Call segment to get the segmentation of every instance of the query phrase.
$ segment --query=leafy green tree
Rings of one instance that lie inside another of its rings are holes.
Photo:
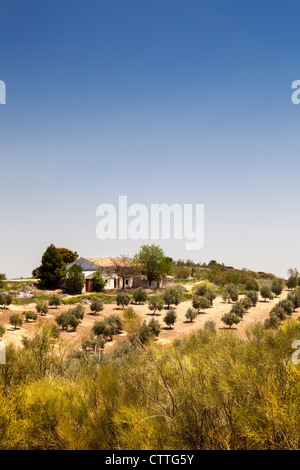
[[[128,306],[130,302],[130,298],[129,294],[123,292],[119,292],[116,297],[116,302],[119,307],[121,305],[124,310],[125,305],[126,306]]]
[[[69,312],[67,311],[63,312],[60,315],[56,316],[55,320],[58,325],[63,329],[67,330],[68,328],[71,316]]]
[[[169,310],[166,314],[164,318],[165,319],[163,319],[167,326],[171,329],[172,327],[175,323],[177,318],[177,314],[176,314],[175,310]]]
[[[78,305],[72,309],[72,312],[75,317],[81,319],[81,321],[84,317],[85,311],[83,306],[79,304],[80,305]]]
[[[46,315],[48,312],[48,303],[45,301],[39,300],[36,304],[36,308],[37,312],[41,315]]]
[[[105,288],[106,282],[106,281],[103,276],[102,271],[103,270],[97,270],[94,275],[93,280],[94,291],[97,292],[103,292]]]
[[[157,295],[154,295],[150,297],[148,304],[149,309],[152,310],[153,314],[153,315],[157,312],[155,311],[160,311],[162,310],[164,306],[164,302],[162,298],[161,297]]]
[[[55,308],[58,308],[59,305],[61,305],[61,300],[59,296],[55,294],[51,294],[53,295],[50,295],[49,300],[49,306],[55,306]]]
[[[182,299],[182,295],[180,290],[176,288],[170,287],[163,293],[163,299],[168,308],[170,308],[170,304],[171,306],[172,304],[176,306],[180,303]]]
[[[143,302],[147,301],[147,297],[148,298],[146,290],[142,287],[138,287],[140,288],[135,289],[133,293],[133,298],[135,302],[141,304],[139,303]]]
[[[237,324],[239,323],[241,319],[240,318],[238,315],[229,312],[229,313],[224,314],[221,319],[221,321],[231,328],[232,328],[232,325]]]
[[[0,293],[0,306],[4,307],[5,305],[5,295]]]
[[[122,332],[123,326],[122,321],[119,315],[112,314],[108,316],[107,316],[105,320],[106,322],[107,323],[113,327],[113,334],[118,334]]]
[[[288,289],[292,289],[297,287],[298,283],[298,278],[296,277],[290,276],[287,280],[286,284],[287,284]]]
[[[103,336],[108,339],[112,340],[112,338],[115,332],[115,328],[113,324],[109,323],[105,320],[101,320],[103,321],[96,321],[93,326],[92,330],[95,335],[98,336]]]
[[[273,297],[273,295],[270,287],[266,285],[263,285],[260,289],[260,294],[264,299],[266,302],[266,299],[270,299],[270,301]]]
[[[225,287],[223,295],[223,299],[226,298],[230,304],[231,301],[235,302],[238,301],[238,287],[232,284],[229,284]],[[227,297],[224,297],[224,293],[225,295]]]
[[[189,307],[186,312],[185,316],[191,323],[196,318],[198,314],[197,310],[196,310],[191,307]]]
[[[151,245],[143,245],[140,250],[139,253],[134,256],[134,260],[141,268],[142,273],[147,276],[147,280],[149,281],[149,285],[151,285],[152,281],[157,281],[159,284],[159,281],[168,275],[172,273],[173,267],[172,261],[164,255],[163,250],[158,246],[153,244]]]
[[[258,301],[258,295],[257,291],[253,290],[254,291],[248,291],[245,296],[246,297],[251,301],[251,306],[256,306],[256,305]]]
[[[213,301],[216,297],[216,293],[214,291],[211,287],[208,287],[205,295],[203,296],[206,297],[209,301],[211,306],[213,305]]]
[[[243,299],[242,298],[241,302],[244,307],[245,311],[247,311],[251,308],[253,304],[250,298],[246,295],[245,295]],[[255,290],[254,292],[256,292]]]
[[[39,277],[44,288],[56,288],[60,286],[61,282],[65,279],[66,275],[66,266],[60,253],[58,249],[52,244],[46,249],[43,255],[41,265],[39,268]]]
[[[283,286],[283,281],[280,279],[274,279],[271,285],[271,290],[274,294],[276,296],[280,295],[282,293],[284,285]]]
[[[70,264],[76,260],[77,260],[79,255],[78,254],[77,252],[66,248],[58,248],[58,250],[62,257],[63,261],[66,265]]]
[[[33,320],[33,321],[37,320],[38,316],[37,313],[30,310],[23,312],[25,315],[26,321],[28,322],[29,320]]]
[[[245,287],[247,291],[255,291],[259,292],[260,289],[258,281],[256,279],[252,279],[247,281]]]
[[[5,302],[5,306],[8,307],[9,307],[9,306],[12,302],[13,298],[12,295],[8,294],[7,293],[4,297]]]
[[[264,327],[267,329],[273,328],[277,328],[279,327],[281,322],[280,323],[280,318],[275,314],[270,314],[268,318],[264,321]]]
[[[206,296],[199,296],[195,295],[192,300],[192,304],[193,308],[199,312],[208,308],[212,305],[211,304],[209,300]]]
[[[160,323],[156,320],[153,318],[149,321],[148,326],[151,331],[153,336],[158,337],[160,333],[161,329]]]
[[[6,275],[4,273],[0,273],[0,288],[2,288],[4,284],[4,282],[6,279]]]
[[[85,282],[85,278],[83,272],[82,267],[78,265],[75,264],[69,268],[67,272],[66,281],[66,286],[68,290],[72,293],[81,293]]]
[[[237,315],[241,318],[243,318],[243,317],[246,312],[245,308],[242,302],[241,301],[237,301],[232,307],[230,311],[230,313],[236,314]]]
[[[95,315],[104,309],[103,302],[97,297],[91,301],[90,308],[90,309]]]
[[[10,324],[15,327],[15,330],[17,327],[21,327],[23,323],[23,321],[22,317],[18,314],[12,314],[10,317]]]

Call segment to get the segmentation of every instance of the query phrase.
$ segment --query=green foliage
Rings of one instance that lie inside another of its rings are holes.
[[[15,330],[17,327],[21,327],[23,323],[23,321],[22,317],[18,314],[12,314],[10,317],[10,324],[15,327]]]
[[[271,290],[275,295],[276,296],[280,295],[282,292],[284,287],[284,283],[282,279],[274,279],[271,285]]]
[[[36,303],[36,309],[38,313],[42,315],[46,315],[48,312],[48,303],[44,301],[40,300]]]
[[[244,305],[241,301],[237,301],[232,307],[230,311],[230,313],[236,314],[241,320],[246,312],[246,310]]]
[[[300,421],[298,402],[299,398],[300,368],[290,360],[293,353],[292,342],[299,339],[300,323],[291,319],[282,327],[274,325],[268,329],[258,323],[250,327],[244,340],[229,330],[215,333],[213,325],[209,325],[163,347],[148,338],[141,349],[124,342],[111,353],[101,353],[101,361],[92,358],[96,345],[94,341],[103,341],[103,337],[88,337],[83,351],[60,352],[63,345],[49,328],[38,329],[33,339],[25,338],[23,349],[7,344],[6,359],[7,365],[0,368],[0,450],[99,450],[132,449],[136,450],[155,449],[165,453],[171,449],[183,451],[216,450],[298,450]],[[144,339],[150,333],[146,323]]]
[[[68,310],[61,313],[60,315],[56,316],[55,320],[58,326],[60,326],[63,330],[67,330],[70,326],[75,332],[84,316],[84,309],[80,305],[72,309],[68,309]]]
[[[43,255],[41,265],[38,270],[39,277],[41,281],[43,287],[48,288],[57,288],[65,278],[66,274],[66,266],[60,253],[58,249],[52,244],[46,249]]]
[[[94,275],[93,279],[94,291],[97,292],[103,292],[105,288],[106,282],[103,276],[102,271],[103,270],[97,270]]]
[[[93,299],[90,304],[90,309],[94,314],[98,313],[104,309],[103,302],[97,297]]]
[[[66,282],[66,288],[72,293],[81,293],[82,290],[85,282],[85,278],[83,272],[82,267],[78,265],[74,264],[74,265],[70,267],[67,271]]]
[[[266,302],[266,299],[273,299],[273,294],[270,287],[266,285],[263,285],[260,289],[260,294],[264,299]]]
[[[76,260],[78,259],[78,253],[66,248],[58,248],[58,250],[62,257],[63,261],[66,265],[70,264]]]
[[[4,284],[4,282],[6,279],[6,275],[4,273],[0,273],[0,288],[2,288]]]
[[[257,280],[253,278],[253,279],[247,281],[245,287],[247,291],[255,291],[259,292],[260,288],[259,284]]]
[[[163,278],[172,273],[173,269],[173,265],[171,259],[165,256],[163,250],[158,246],[153,244],[151,245],[145,245],[141,246],[139,253],[134,256],[134,260],[137,264],[141,266],[142,273],[146,275],[150,285],[153,280],[158,282]]]
[[[135,289],[133,293],[133,298],[135,302],[141,304],[139,303],[143,302],[147,301],[147,297],[148,298],[146,290],[142,287],[138,287],[140,288]]]
[[[173,328],[171,327],[175,324],[177,317],[177,315],[175,310],[169,310],[166,314],[163,320],[169,328]]]
[[[230,312],[225,314],[224,314],[221,319],[221,321],[231,328],[233,326],[231,325],[237,324],[239,323],[241,319],[240,318],[237,314]]]
[[[119,307],[121,305],[124,310],[124,307],[129,305],[130,301],[130,295],[124,292],[119,292],[116,297],[116,302]]]
[[[246,293],[246,297],[251,301],[251,305],[253,306],[257,306],[256,305],[258,301],[258,295],[257,291],[253,290],[254,291],[249,291]]]
[[[197,317],[198,313],[196,309],[189,307],[186,312],[185,316],[190,322],[194,322],[192,321]]]
[[[49,301],[48,302],[49,306],[55,306],[57,308],[60,304],[61,306],[61,300],[59,296],[55,294],[51,294],[49,297]]]
[[[155,311],[160,311],[163,309],[164,305],[164,301],[161,297],[161,296],[156,295],[152,295],[149,300],[148,305],[148,306],[151,311],[152,309],[153,315],[157,312]]]
[[[112,340],[113,335],[118,334],[121,330],[121,321],[113,318],[110,319],[110,321],[108,316],[107,318],[101,321],[96,321],[93,326],[92,330],[94,334],[94,335],[103,337],[107,340],[108,339]]]
[[[205,296],[201,296],[195,295],[192,300],[192,305],[194,309],[198,312],[199,312],[208,308],[211,306],[210,300]]]
[[[237,286],[233,285],[234,284],[230,284],[226,286],[222,296],[224,301],[227,302],[225,301],[232,302],[230,301],[236,302],[238,299],[238,290]]]
[[[37,320],[38,316],[37,313],[30,310],[26,311],[23,312],[23,313],[25,316],[26,321],[28,322],[29,320],[33,320],[33,321]]]
[[[177,306],[182,300],[182,294],[180,289],[176,287],[169,287],[163,294],[163,299],[168,308],[173,304],[173,305]]]
[[[192,271],[191,268],[183,266],[177,266],[174,270],[174,274],[175,278],[180,280],[184,280],[188,279],[191,275],[195,273],[195,271]]]

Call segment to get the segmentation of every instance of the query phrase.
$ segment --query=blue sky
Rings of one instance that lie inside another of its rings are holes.
[[[300,78],[299,46],[300,40],[299,20],[300,6],[298,1],[264,1],[124,0],[79,0],[67,1],[7,0],[0,3],[0,77],[7,85],[7,105],[0,105],[0,193],[1,199],[0,270],[10,277],[27,276],[39,264],[43,252],[50,243],[76,250],[81,256],[116,256],[122,253],[134,254],[145,241],[117,240],[100,241],[96,236],[96,207],[102,203],[117,203],[118,195],[127,195],[129,203],[197,203],[205,205],[205,245],[199,252],[185,251],[183,241],[163,240],[160,244],[168,256],[206,262],[213,258],[226,264],[271,272],[285,276],[290,266],[300,266],[299,244],[300,222],[298,215],[300,160],[300,107],[291,103],[291,83]]]

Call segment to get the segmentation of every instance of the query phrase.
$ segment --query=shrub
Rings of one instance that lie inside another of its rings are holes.
[[[135,302],[140,304],[141,302],[145,302],[147,299],[147,293],[145,289],[141,287],[135,289],[133,294],[133,298]]]
[[[69,291],[73,293],[81,293],[82,290],[84,286],[85,280],[84,274],[81,266],[75,264],[69,268],[67,272],[66,281],[66,286]]]
[[[266,302],[266,299],[273,299],[273,295],[270,287],[266,285],[263,285],[260,289],[260,294],[264,299]]]
[[[240,322],[240,318],[238,315],[229,312],[229,313],[224,314],[221,319],[221,321],[231,328],[233,324],[237,324]]]
[[[37,313],[34,312],[29,310],[29,311],[22,312],[25,314],[26,321],[33,320],[35,321],[36,320],[38,316]]]
[[[177,314],[176,314],[175,310],[171,310],[169,311],[168,311],[163,319],[167,326],[171,329],[172,327],[175,323],[177,318]]]
[[[103,304],[99,298],[95,298],[91,301],[90,308],[91,312],[95,313],[94,314],[98,313],[104,309],[104,308]]]
[[[276,296],[281,294],[283,290],[284,285],[282,280],[280,279],[274,279],[271,285],[271,290],[275,295]]]
[[[258,281],[255,279],[251,279],[246,282],[245,289],[248,291],[257,291],[257,293],[260,289]]]
[[[10,324],[15,327],[15,330],[17,327],[21,327],[23,323],[23,321],[22,317],[18,314],[12,314],[10,317]]]
[[[170,308],[170,305],[174,304],[176,306],[181,302],[182,298],[182,294],[180,290],[181,289],[171,287],[166,290],[163,295],[163,299],[168,308]]]
[[[253,290],[254,291],[249,291],[246,293],[246,297],[251,301],[251,305],[253,306],[257,306],[256,305],[258,301],[258,295],[257,291]]]
[[[162,310],[164,306],[164,302],[162,298],[161,297],[157,295],[154,295],[150,297],[148,304],[149,309],[153,311],[153,315],[155,314],[157,310],[160,311]]]
[[[103,271],[99,270],[94,274],[93,281],[94,291],[97,292],[103,292],[105,288],[106,282],[106,281],[103,277],[102,272]]]
[[[238,317],[243,318],[243,317],[246,312],[245,308],[243,304],[244,303],[237,301],[232,307],[230,311],[230,313],[236,314]]]
[[[230,284],[226,286],[223,295],[223,299],[230,302],[231,301],[236,302],[238,299],[238,290],[237,286],[233,285],[234,284]]]
[[[44,315],[48,313],[48,306],[47,302],[40,300],[36,303],[36,309],[39,314]]]
[[[193,298],[192,303],[193,308],[197,310],[197,312],[198,312],[205,309],[210,307],[211,304],[210,303],[209,299],[205,296],[197,296],[197,295]]]
[[[55,294],[51,294],[53,295],[50,295],[49,300],[49,306],[55,306],[56,308],[61,304],[61,300],[59,296]]]
[[[126,306],[128,306],[130,302],[130,298],[129,294],[123,292],[119,292],[116,297],[116,302],[119,307],[121,305],[124,310],[125,305]]]
[[[186,312],[185,316],[190,322],[194,322],[192,321],[197,317],[198,313],[196,309],[189,307]]]

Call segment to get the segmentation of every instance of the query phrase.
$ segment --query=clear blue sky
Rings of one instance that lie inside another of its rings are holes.
[[[116,256],[122,253],[135,254],[141,241],[100,241],[96,236],[96,208],[101,202],[116,203],[119,195],[127,195],[130,203],[203,203],[205,207],[205,245],[200,252],[186,252],[180,240],[159,243],[170,257],[207,261],[215,259],[226,264],[285,275],[290,266],[300,267],[299,177],[300,173],[300,107],[291,103],[291,83],[300,78],[300,6],[299,1],[183,0],[26,0],[7,0],[0,3],[0,77],[7,85],[7,105],[0,105],[0,193],[1,199],[0,270],[10,277],[27,276],[39,264],[43,252],[50,243],[76,250],[81,256]]]

